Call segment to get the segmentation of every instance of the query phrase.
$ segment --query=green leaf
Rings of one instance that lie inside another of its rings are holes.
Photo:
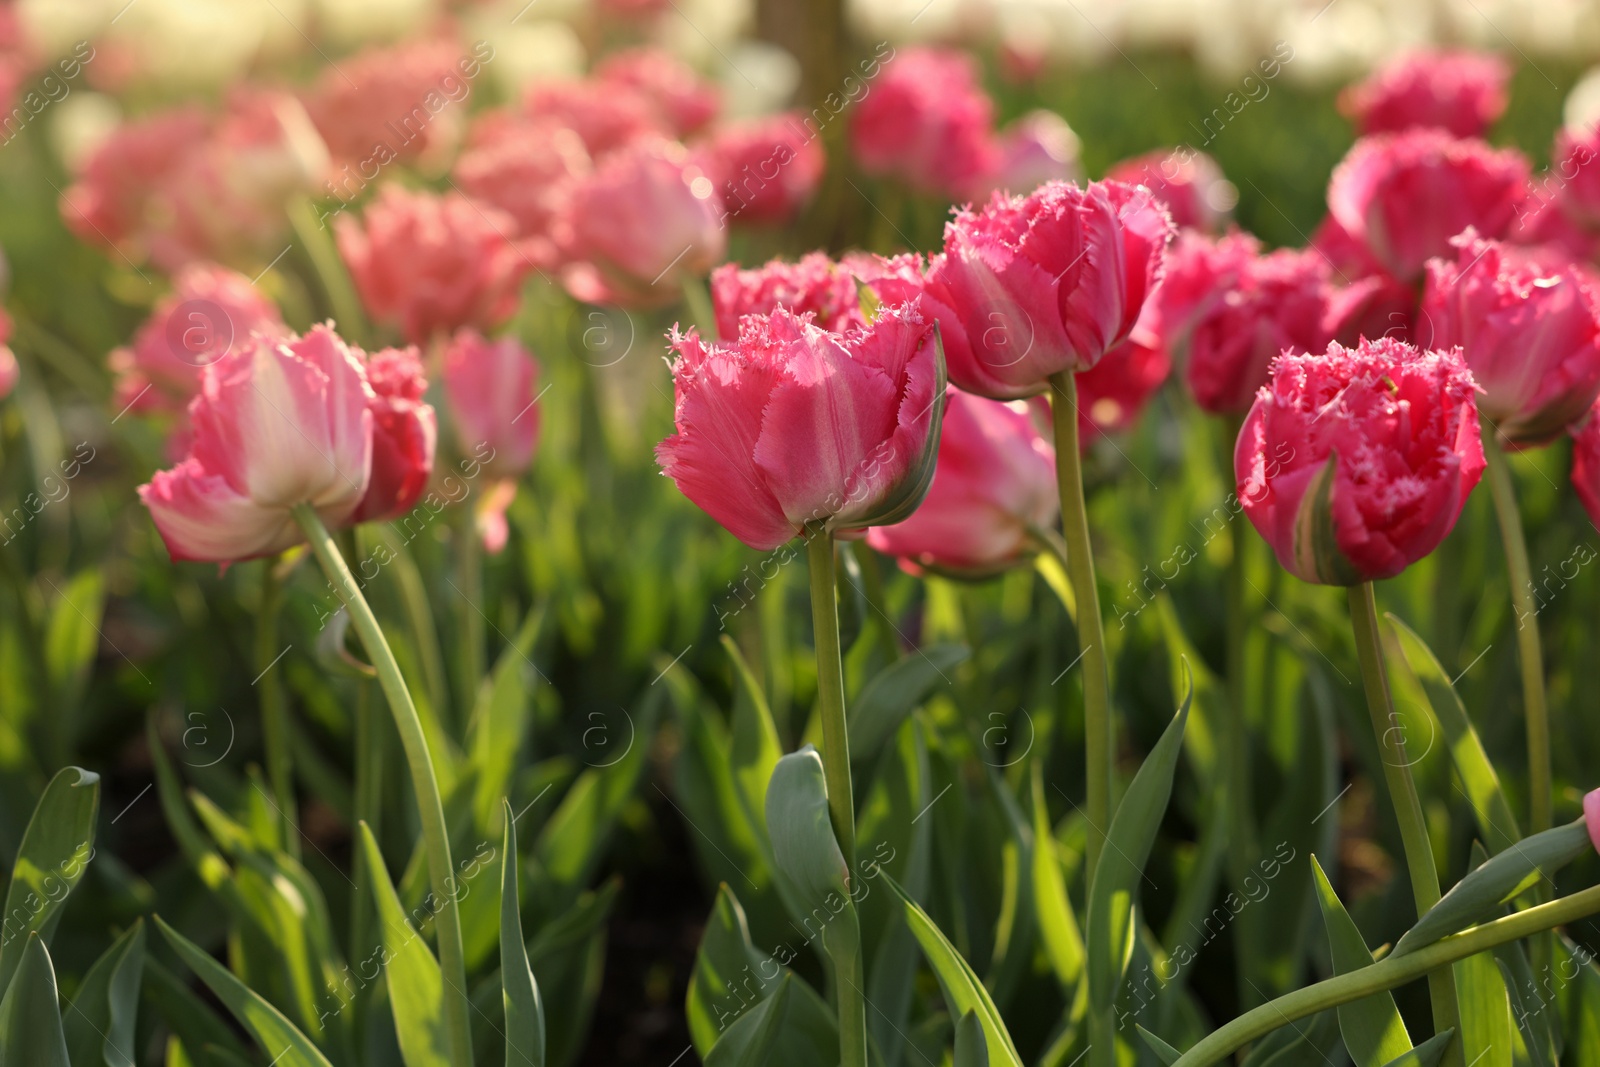
[[[809,745],[780,759],[771,776],[765,806],[768,831],[778,867],[796,889],[802,906],[808,911],[823,905],[836,913],[829,899],[849,900],[849,871],[831,825],[822,759],[815,748]]]
[[[64,1029],[71,1060],[81,1067],[135,1067],[135,1023],[145,955],[145,929],[141,918],[119,937],[93,965],[82,981],[68,1011],[64,1014]]]
[[[57,984],[49,954],[40,935],[30,931],[21,943],[15,977],[0,1004],[0,1067],[70,1067],[58,1004]]]
[[[380,850],[366,822],[360,823],[359,835],[373,889],[383,946],[384,973],[397,1036],[406,1067],[451,1067],[448,1037],[442,1014],[443,982],[438,962],[409,920],[390,879]]]
[[[698,949],[686,999],[686,1013],[690,1032],[697,1054],[704,1059],[731,1024],[739,1018],[750,1005],[747,998],[751,981],[755,980],[760,998],[766,996],[766,983],[759,970],[764,958],[751,939],[745,913],[733,891],[724,882],[719,888]]]
[[[1505,986],[1511,999],[1514,1018],[1529,1060],[1533,1067],[1557,1067],[1559,1059],[1555,1035],[1550,1018],[1553,1005],[1541,992],[1544,987],[1536,976],[1522,942],[1513,942],[1496,947],[1493,951],[1497,962],[1501,968]]]
[[[1033,896],[1045,954],[1065,995],[1070,997],[1077,986],[1082,973],[1084,949],[1081,933],[1073,913],[1044,796],[1041,758],[1034,760],[1032,771],[1032,799],[1034,816]]]
[[[154,919],[158,929],[176,952],[253,1037],[275,1067],[332,1067],[329,1062],[309,1039],[270,1003],[245,985],[201,948],[185,938],[158,916]]]
[[[1242,1067],[1303,1067],[1307,1064],[1334,1060],[1334,1050],[1342,1046],[1336,1011],[1326,1010],[1315,1015],[1307,1025],[1292,1023],[1273,1032],[1254,1046]]]
[[[1435,1067],[1443,1056],[1446,1048],[1456,1033],[1453,1029],[1447,1029],[1387,1063],[1384,1067]],[[1472,1067],[1479,1067],[1476,1063]]]
[[[1584,820],[1580,818],[1569,824],[1528,837],[1482,863],[1447,892],[1396,944],[1392,955],[1398,956],[1439,940],[1497,913],[1499,907],[1542,878],[1550,878],[1556,871],[1593,849]]]
[[[1136,1024],[1136,1029],[1139,1035],[1162,1064],[1170,1066],[1178,1061],[1182,1054],[1176,1049],[1141,1025]]]
[[[705,1058],[705,1067],[761,1067],[770,1061],[787,1011],[792,986],[796,979],[791,975],[784,975],[775,994],[763,1000],[733,1023]]]
[[[987,1045],[982,1026],[976,1012],[969,1010],[962,1015],[956,1026],[953,1060],[953,1067],[988,1067],[988,1054]]]
[[[143,993],[155,1009],[158,1017],[190,1055],[197,1049],[225,1048],[241,1059],[245,1057],[245,1047],[225,1020],[187,984],[162,966],[152,955],[145,960],[143,971]],[[205,1065],[205,1057],[197,1061]]]
[[[952,1015],[959,1017],[969,1012],[975,1012],[984,1028],[989,1062],[994,1067],[1021,1067],[1021,1061],[1003,1021],[988,992],[971,967],[929,917],[886,872],[878,875],[902,903],[908,924],[936,975]]]
[[[503,820],[500,943],[502,995],[505,1021],[506,1067],[545,1067],[545,1022],[538,987],[529,964],[521,926],[517,851],[514,818],[509,801],[503,800]]]
[[[77,767],[66,767],[56,773],[37,802],[19,848],[5,900],[4,922],[0,926],[0,989],[6,988],[27,946],[27,935],[36,931],[47,945],[59,920],[61,907],[82,877],[95,852],[93,846],[100,782],[99,775]]]
[[[511,777],[528,730],[530,696],[536,674],[530,659],[544,616],[543,608],[537,607],[530,611],[513,639],[501,653],[492,671],[489,684],[480,688],[468,729],[467,742],[471,767],[477,772],[473,807],[475,824],[484,829],[490,828],[496,803],[509,794]]]
[[[731,637],[725,634],[720,638],[732,664],[735,683],[731,727],[730,768],[737,787],[744,815],[752,827],[763,827],[765,795],[772,772],[782,754],[782,746],[764,693]]]
[[[911,712],[926,700],[935,687],[946,680],[945,673],[969,657],[971,651],[964,645],[946,643],[931,645],[921,650],[920,654],[907,656],[886,667],[870,680],[850,706],[847,725],[852,763],[871,759]]]
[[[100,642],[100,631],[105,602],[105,589],[103,577],[98,570],[90,569],[81,572],[68,581],[50,608],[45,630],[44,655],[47,673],[69,716],[73,718]]]
[[[1515,816],[1504,794],[1494,767],[1447,673],[1424,641],[1391,612],[1385,615],[1393,629],[1401,655],[1388,657],[1394,674],[1419,686],[1440,725],[1452,760],[1471,805],[1480,834],[1492,853],[1500,853],[1521,839],[1522,835]]]
[[[1134,908],[1143,872],[1171,794],[1193,692],[1192,680],[1176,713],[1135,776],[1114,815],[1089,890],[1088,917],[1087,972],[1091,1011],[1110,1012],[1131,953],[1135,931]]]
[[[1357,1067],[1381,1067],[1412,1049],[1412,1044],[1391,993],[1385,990],[1341,1006],[1337,1009],[1341,1032],[1348,1050]],[[1374,961],[1370,950],[1336,894],[1320,865],[1313,855],[1312,860],[1317,891],[1327,932],[1333,970],[1337,976],[1368,966]]]
[[[1453,966],[1459,1005],[1461,1060],[1477,1067],[1512,1067],[1513,1026],[1510,1000],[1502,974],[1492,952],[1484,952],[1460,961]],[[1481,844],[1475,841],[1472,846],[1471,861],[1474,866],[1481,865],[1488,857]]]

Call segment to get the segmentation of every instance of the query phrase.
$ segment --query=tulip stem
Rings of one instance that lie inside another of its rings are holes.
[[[1369,710],[1385,779],[1399,827],[1417,915],[1422,916],[1440,900],[1439,882],[1425,819],[1405,746],[1405,726],[1395,712],[1384,662],[1373,585],[1367,581],[1348,588],[1348,601],[1357,652]],[[1435,1034],[1460,1027],[1454,976],[1449,967],[1441,967],[1428,975]],[[1460,1042],[1452,1042],[1443,1063],[1460,1064]]]
[[[461,596],[458,696],[457,722],[463,730],[471,720],[481,682],[486,672],[486,632],[480,606],[483,599],[482,557],[475,507],[465,508],[458,559],[458,592]]]
[[[1517,637],[1524,703],[1529,772],[1530,835],[1551,828],[1553,797],[1550,743],[1541,640],[1537,622],[1538,608],[1533,596],[1527,548],[1509,464],[1495,437],[1494,429],[1486,423],[1482,437],[1491,493],[1503,543],[1517,628]]]
[[[319,216],[315,205],[308,197],[292,202],[288,212],[292,227],[305,249],[330,305],[341,336],[369,344],[371,337],[353,282],[343,263],[326,216]]]
[[[1102,853],[1111,816],[1111,784],[1113,752],[1105,642],[1084,497],[1078,425],[1077,387],[1072,371],[1061,371],[1051,376],[1053,423],[1057,474],[1064,535],[1067,546],[1067,569],[1077,612],[1076,621],[1082,660],[1085,724],[1086,769],[1087,877],[1092,880]],[[1116,1061],[1110,1021],[1090,1015],[1091,1067],[1101,1067]]]
[[[296,860],[300,855],[288,710],[278,664],[283,650],[278,647],[282,592],[277,573],[278,556],[263,560],[260,600],[256,618],[255,662],[268,778],[281,824],[283,849]]]
[[[355,775],[353,795],[353,817],[357,825],[365,823],[376,836],[380,831],[384,745],[380,734],[369,681],[361,680],[356,683],[355,719]],[[355,892],[351,894],[350,958],[359,959],[371,949],[369,929],[374,909],[373,897],[369,893]],[[352,862],[356,884],[365,885],[371,873],[365,869],[365,849],[353,849]]]
[[[718,341],[719,333],[712,303],[705,281],[698,277],[690,276],[683,279],[682,288],[685,306],[694,325],[703,339],[708,343]]]
[[[436,939],[445,992],[443,1004],[450,1057],[453,1067],[472,1067],[472,1053],[463,945],[451,852],[441,795],[422,724],[398,664],[376,618],[322,520],[310,506],[302,503],[293,506],[292,514],[308,538],[311,549],[337,591],[375,669],[401,739],[418,805],[428,863],[432,895],[436,901]]]
[[[1545,904],[1538,905],[1483,924],[1399,956],[1392,955],[1374,963],[1294,991],[1239,1016],[1202,1039],[1175,1061],[1175,1067],[1204,1067],[1223,1062],[1232,1052],[1295,1021],[1382,991],[1394,989],[1433,971],[1446,971],[1451,964],[1504,944],[1542,933],[1600,911],[1600,885]],[[1451,1048],[1459,1048],[1459,1042],[1451,1042]]]
[[[1246,709],[1245,644],[1247,629],[1245,598],[1248,538],[1242,522],[1231,526],[1231,552],[1226,574],[1225,616],[1227,688],[1226,747],[1224,756],[1227,772],[1225,799],[1229,830],[1228,868],[1235,885],[1245,884],[1257,855],[1251,795],[1249,716]],[[1238,962],[1236,987],[1241,1007],[1251,1007],[1260,999],[1248,966],[1254,958],[1255,915],[1239,919],[1235,935]],[[1225,474],[1232,471],[1233,450],[1242,426],[1242,418],[1234,415],[1222,421],[1224,437],[1221,460]]]
[[[832,823],[848,872],[855,872],[855,830],[836,592],[836,577],[833,536],[821,523],[807,525],[802,535],[807,547],[817,670],[817,701],[823,736],[822,760]],[[844,1067],[865,1067],[867,1060],[865,1000],[860,981],[864,974],[858,938],[853,976],[841,974],[835,983],[840,1023],[841,1060]]]

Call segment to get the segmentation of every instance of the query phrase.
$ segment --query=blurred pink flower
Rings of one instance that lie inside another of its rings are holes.
[[[553,267],[556,261],[555,226],[569,202],[575,184],[591,172],[590,160],[581,140],[571,129],[498,111],[482,118],[472,132],[471,144],[455,164],[455,179],[464,192],[507,213],[514,221],[525,252],[542,267]]]
[[[736,339],[740,320],[747,315],[766,316],[781,306],[797,315],[813,313],[815,324],[834,333],[865,325],[855,278],[851,272],[821,252],[811,252],[795,263],[775,259],[760,267],[745,269],[731,262],[712,271],[710,287],[718,334],[724,340]]]
[[[997,152],[993,132],[993,103],[980,85],[976,61],[968,53],[952,49],[909,47],[899,50],[883,64],[870,89],[855,105],[851,128],[851,147],[862,169],[870,175],[896,178],[921,191],[952,198],[965,197],[978,181],[996,170]]]
[[[11,317],[4,309],[0,309],[0,399],[4,399],[15,388],[20,376],[20,368],[9,342],[13,326]]]
[[[652,101],[639,89],[627,84],[589,80],[539,81],[525,95],[523,110],[530,118],[569,128],[579,136],[594,159],[642,140],[670,136],[673,132],[668,122]]]
[[[423,156],[437,156],[454,148],[467,116],[466,99],[483,64],[494,55],[482,42],[468,51],[455,41],[428,37],[395,45],[372,46],[325,69],[304,99],[308,111],[337,165],[355,169],[361,186],[375,178],[380,168],[394,161],[411,161]]]
[[[1470,229],[1453,241],[1455,255],[1428,262],[1420,323],[1421,341],[1434,348],[1459,348],[1481,391],[1477,406],[1505,442],[1522,447],[1547,443],[1588,412],[1600,391],[1600,298],[1591,281],[1563,259],[1552,262],[1517,247],[1481,239]]]
[[[158,302],[129,345],[112,350],[107,361],[116,378],[114,404],[121,409],[182,415],[200,388],[202,370],[236,348],[245,347],[256,333],[275,339],[289,334],[276,306],[245,276],[213,264],[195,263],[178,272],[172,291]]]
[[[712,121],[722,109],[718,87],[699,76],[693,69],[665,50],[655,46],[642,46],[619,51],[606,57],[594,70],[594,79],[597,83],[624,86],[637,91],[653,103],[674,136],[683,138],[700,130]]]
[[[1490,239],[1502,237],[1511,229],[1528,187],[1529,165],[1515,150],[1496,150],[1481,141],[1454,138],[1439,129],[1428,129],[1360,138],[1333,172],[1327,195],[1330,212],[1344,230],[1368,249],[1387,271],[1402,281],[1417,280],[1428,257],[1448,254],[1450,239],[1471,225]]]
[[[924,495],[933,465],[921,462],[938,401],[932,324],[909,308],[886,308],[871,326],[842,335],[830,333],[781,308],[765,318],[747,317],[737,341],[706,346],[695,333],[673,334],[676,432],[657,447],[658,462],[684,495],[748,546],[763,551],[783,545],[810,523],[826,524],[833,532],[850,533],[877,522],[895,522]]]
[[[722,199],[725,211],[724,220],[745,223],[768,223],[789,221],[814,196],[827,162],[820,142],[809,135],[797,115],[775,115],[757,119],[728,122],[713,128],[694,153]]]
[[[1135,423],[1146,405],[1164,383],[1171,371],[1171,357],[1151,334],[1136,326],[1129,338],[1111,350],[1093,367],[1077,375],[1078,428],[1081,448],[1086,449],[1100,436],[1123,432]]]
[[[1581,132],[1563,128],[1557,132],[1552,150],[1552,162],[1546,186],[1557,185],[1556,197],[1566,215],[1575,222],[1589,230],[1600,230],[1600,124],[1596,124]]]
[[[201,107],[185,105],[121,124],[82,162],[80,172],[61,197],[60,212],[65,225],[82,241],[108,251],[121,250],[138,260],[147,256],[148,225],[153,200],[182,165],[190,150],[205,139],[211,123]]]
[[[445,353],[443,377],[455,438],[463,454],[473,457],[496,484],[485,491],[476,509],[476,521],[486,548],[496,554],[504,548],[509,532],[504,513],[516,495],[516,478],[530,466],[537,445],[540,419],[536,390],[538,367],[531,354],[512,336],[489,342],[471,328],[458,332]]]
[[[1220,230],[1227,222],[1238,194],[1211,156],[1186,147],[1171,149],[1158,149],[1113,165],[1106,173],[1106,179],[1147,186],[1158,200],[1165,204],[1176,226],[1213,232]]]
[[[1138,320],[1139,327],[1153,336],[1170,357],[1181,363],[1186,359],[1190,334],[1196,321],[1209,312],[1228,290],[1238,287],[1246,271],[1261,252],[1260,242],[1253,235],[1236,230],[1215,238],[1192,228],[1180,231],[1166,252],[1161,283],[1153,292]]]
[[[504,323],[515,311],[521,279],[532,264],[511,239],[517,224],[505,213],[456,193],[411,192],[390,183],[366,206],[362,222],[345,215],[335,220],[338,245],[368,312],[379,321],[398,327],[409,341],[420,345],[468,324],[490,329]]]
[[[437,435],[435,410],[422,400],[428,387],[416,347],[380,350],[365,361],[365,372],[373,394],[368,406],[372,416],[372,452],[371,473],[366,492],[348,521],[353,523],[394,520],[410,511],[421,498],[433,469]]]
[[[1289,571],[1307,582],[1347,585],[1394,576],[1431,552],[1450,531],[1484,468],[1472,375],[1458,352],[1424,351],[1388,338],[1363,342],[1354,350],[1332,343],[1324,354],[1286,354],[1277,359],[1245,421],[1234,456],[1237,495],[1248,518]]]
[[[722,259],[727,235],[719,223],[722,208],[710,178],[688,159],[686,150],[674,141],[640,141],[605,158],[588,179],[576,185],[562,229],[560,245],[566,264],[562,278],[569,293],[578,300],[635,308],[667,305],[679,299],[684,279],[702,277]]]
[[[1510,67],[1495,53],[1445,50],[1411,52],[1384,64],[1362,82],[1347,87],[1338,97],[1339,110],[1354,121],[1361,135],[1401,131],[1422,127],[1439,127],[1458,137],[1480,137],[1506,109]]]
[[[975,200],[982,200],[996,191],[1023,196],[1049,181],[1078,181],[1083,177],[1079,157],[1079,138],[1062,117],[1049,110],[1039,109],[1023,115],[1002,129],[997,138],[993,172],[979,177],[968,194]]]
[[[900,558],[913,569],[930,568],[973,576],[992,574],[1032,555],[1033,530],[1054,526],[1059,509],[1053,449],[1040,433],[1024,401],[998,402],[951,389],[947,394],[937,464],[927,496],[910,518],[896,525],[871,527],[866,540],[877,551]]]
[[[229,352],[205,370],[190,412],[194,430],[190,454],[173,469],[160,471],[138,490],[174,560],[228,562],[275,554],[304,540],[289,510],[296,504],[310,504],[331,527],[348,522],[367,493],[373,462],[373,394],[359,357],[330,329],[321,325],[302,338],[273,339],[257,336]]]

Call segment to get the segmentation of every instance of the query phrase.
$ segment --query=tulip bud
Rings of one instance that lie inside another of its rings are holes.
[[[1453,526],[1485,466],[1478,426],[1472,375],[1458,351],[1421,351],[1393,339],[1378,339],[1348,349],[1334,343],[1323,354],[1285,354],[1276,360],[1244,423],[1235,452],[1237,492],[1242,509],[1288,571],[1311,583],[1347,585],[1394,576],[1433,550]]]
[[[783,544],[810,525],[845,534],[906,519],[928,491],[937,452],[944,385],[936,328],[912,307],[884,307],[870,326],[835,335],[784,309],[742,320],[737,340],[706,346],[694,332],[671,335],[678,358],[674,364],[676,432],[656,448],[661,467],[685,495],[747,545],[765,551]]]
[[[1032,530],[1053,526],[1059,511],[1053,450],[1040,432],[1026,401],[999,402],[952,390],[948,392],[936,466],[931,487],[921,506],[906,521],[890,526],[874,526],[867,534],[871,547],[914,566],[975,577],[997,572],[1031,555]]]

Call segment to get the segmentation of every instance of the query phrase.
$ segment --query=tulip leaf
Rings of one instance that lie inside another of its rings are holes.
[[[1523,837],[1515,815],[1506,798],[1493,765],[1449,676],[1425,642],[1392,612],[1385,615],[1393,630],[1400,656],[1388,656],[1393,675],[1416,685],[1424,696],[1442,730],[1453,765],[1461,779],[1481,835],[1491,853],[1501,853]]]
[[[41,936],[32,930],[22,940],[14,979],[0,1002],[0,1064],[18,1067],[70,1067],[59,1007],[57,984],[51,959]]]
[[[1244,1062],[1243,1067],[1302,1067],[1309,1062],[1315,1062],[1307,1052],[1314,1052],[1323,1060],[1334,1061],[1333,1053],[1342,1043],[1336,1011],[1328,1010],[1315,1015],[1306,1026],[1291,1024],[1275,1031],[1254,1046]]]
[[[246,1050],[233,1028],[187,984],[162,966],[151,953],[147,955],[144,965],[142,995],[148,999],[161,1023],[165,1025],[186,1050],[225,1048],[243,1060]]]
[[[1514,1019],[1519,1029],[1531,1067],[1556,1067],[1559,1063],[1555,1033],[1551,1023],[1552,1005],[1540,991],[1545,988],[1531,965],[1523,944],[1519,942],[1509,942],[1493,949],[1511,1000]],[[1547,974],[1542,981],[1550,980]]]
[[[20,843],[5,899],[4,921],[0,926],[0,991],[6,988],[28,945],[27,935],[36,931],[47,945],[60,918],[61,907],[84,874],[94,854],[93,843],[100,788],[100,775],[70,765],[54,775],[37,803]]]
[[[443,982],[439,964],[407,916],[389,876],[379,846],[364,820],[359,826],[359,841],[372,885],[382,942],[383,969],[397,1037],[406,1067],[451,1067],[449,1040],[442,1014]]]
[[[140,918],[120,936],[92,966],[80,984],[69,1009],[64,1015],[65,1036],[72,1062],[85,1067],[134,1067],[136,1014],[145,959],[145,929]]]
[[[1193,694],[1193,682],[1190,678],[1178,710],[1136,774],[1111,821],[1106,842],[1090,884],[1088,900],[1087,962],[1091,1011],[1110,1012],[1132,951],[1135,929],[1134,909],[1143,872],[1169,801]]]
[[[331,1067],[328,1061],[312,1042],[269,1002],[248,987],[197,945],[185,938],[158,916],[154,919],[158,929],[174,950],[253,1037],[275,1067]]]
[[[894,525],[910,517],[922,503],[933,481],[941,438],[948,380],[947,367],[938,321],[933,324],[932,335],[936,365],[934,386],[930,394],[928,431],[919,454],[913,458],[905,474],[894,489],[882,500],[875,514],[850,521],[851,528]],[[869,456],[869,461],[893,462],[899,458],[891,455]]]
[[[1391,992],[1382,991],[1337,1007],[1340,1028],[1346,1047],[1357,1067],[1382,1067],[1410,1050],[1412,1044]],[[1322,868],[1313,855],[1314,878],[1327,933],[1333,970],[1337,976],[1371,965],[1374,957],[1333,889]]]
[[[480,687],[467,730],[467,743],[471,767],[477,772],[473,796],[474,822],[481,828],[492,826],[492,814],[498,800],[509,794],[511,777],[528,730],[530,695],[537,673],[530,658],[544,618],[544,608],[536,607],[530,611],[513,639],[501,653],[486,684]]]
[[[521,925],[515,821],[509,801],[502,798],[503,820],[500,931],[501,978],[505,1025],[506,1067],[545,1067],[545,1022],[539,990],[529,964]]]
[[[792,986],[796,979],[787,973],[781,980],[775,993],[761,1001],[732,1024],[704,1059],[705,1067],[761,1067],[770,1062],[783,1026],[789,1003]]]
[[[1443,1056],[1446,1048],[1455,1035],[1454,1029],[1447,1029],[1388,1062],[1384,1067],[1435,1067]],[[1473,1067],[1480,1067],[1475,1062]]]
[[[964,645],[945,643],[928,646],[885,667],[866,684],[849,709],[848,729],[850,754],[853,762],[865,761],[874,757],[912,711],[926,701],[937,685],[947,681],[945,673],[968,658],[971,651]]]
[[[831,825],[822,759],[815,748],[809,745],[778,760],[770,779],[765,804],[767,826],[777,866],[797,890],[801,906],[809,912],[831,898],[849,900],[849,871]]]
[[[1460,961],[1453,966],[1459,1005],[1461,1060],[1479,1067],[1512,1067],[1512,1040],[1513,1026],[1510,1001],[1503,976],[1492,952],[1483,952]],[[1476,867],[1488,858],[1481,844],[1474,842],[1472,849],[1472,862]]]
[[[1399,956],[1462,930],[1496,913],[1499,907],[1542,878],[1548,879],[1558,870],[1592,849],[1585,821],[1581,819],[1526,838],[1482,863],[1447,892],[1396,944],[1392,955]]]
[[[1168,1067],[1178,1061],[1182,1054],[1165,1041],[1148,1030],[1142,1025],[1136,1024],[1136,1029],[1139,1035],[1161,1063]]]
[[[1033,897],[1045,953],[1065,996],[1071,996],[1080,979],[1084,960],[1084,947],[1080,930],[1073,912],[1061,866],[1056,840],[1049,818],[1043,788],[1042,759],[1035,759],[1032,769],[1032,800],[1034,812]]]
[[[985,987],[971,967],[944,935],[933,921],[885,871],[878,875],[900,900],[909,926],[934,972],[943,992],[951,1014],[958,1017],[969,1012],[975,1012],[985,1033],[989,1063],[995,1067],[1021,1067],[1021,1061],[998,1010]]]
[[[721,640],[732,665],[735,683],[731,727],[730,767],[737,786],[743,814],[753,828],[764,825],[764,800],[772,772],[782,755],[782,746],[765,695],[732,638],[724,633]]]
[[[953,1067],[988,1067],[988,1053],[987,1044],[979,1017],[975,1011],[969,1010],[962,1015],[955,1028],[955,1040],[953,1054]]]

